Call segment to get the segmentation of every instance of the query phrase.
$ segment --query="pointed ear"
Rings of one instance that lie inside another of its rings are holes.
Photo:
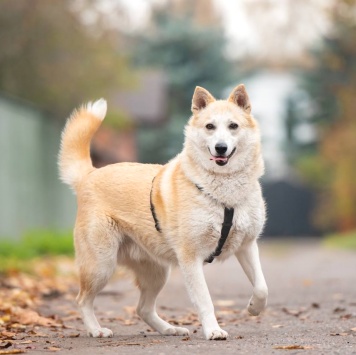
[[[235,104],[248,113],[252,112],[251,111],[251,106],[249,98],[244,85],[242,84],[241,84],[234,88],[234,89],[231,93],[228,99],[228,101],[229,101]]]
[[[205,89],[201,87],[197,86],[195,89],[192,100],[192,104],[191,109],[193,113],[198,113],[199,111],[207,106],[212,102],[216,101],[214,97]]]

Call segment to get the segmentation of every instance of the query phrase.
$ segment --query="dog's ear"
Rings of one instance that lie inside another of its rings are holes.
[[[229,96],[228,101],[234,103],[246,112],[249,113],[251,112],[251,107],[250,100],[244,85],[240,84],[241,85],[236,86]]]
[[[197,86],[195,89],[192,100],[192,105],[191,107],[192,113],[197,113],[202,109],[212,102],[216,101],[214,97],[205,89],[201,87]]]

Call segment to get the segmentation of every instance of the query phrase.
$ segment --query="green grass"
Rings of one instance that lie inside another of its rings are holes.
[[[345,233],[334,234],[327,236],[324,240],[324,244],[328,247],[339,248],[343,249],[356,250],[356,230],[351,232]]]
[[[72,232],[63,232],[48,230],[34,230],[25,234],[18,240],[0,239],[0,272],[5,272],[12,269],[26,269],[26,265],[28,265],[28,261],[39,257],[63,255],[73,255],[74,253]]]

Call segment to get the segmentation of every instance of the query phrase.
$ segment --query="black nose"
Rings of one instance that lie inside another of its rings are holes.
[[[227,150],[227,145],[224,143],[218,143],[215,145],[215,149],[217,153],[221,155],[225,153]]]

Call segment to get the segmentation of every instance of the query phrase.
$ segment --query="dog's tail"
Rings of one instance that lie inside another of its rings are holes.
[[[95,169],[92,164],[90,153],[90,141],[105,117],[107,109],[107,103],[103,98],[93,103],[90,102],[79,109],[74,111],[71,116],[67,121],[66,125],[62,133],[58,164],[59,168],[60,178],[64,183],[69,184],[75,191],[82,178]]]

